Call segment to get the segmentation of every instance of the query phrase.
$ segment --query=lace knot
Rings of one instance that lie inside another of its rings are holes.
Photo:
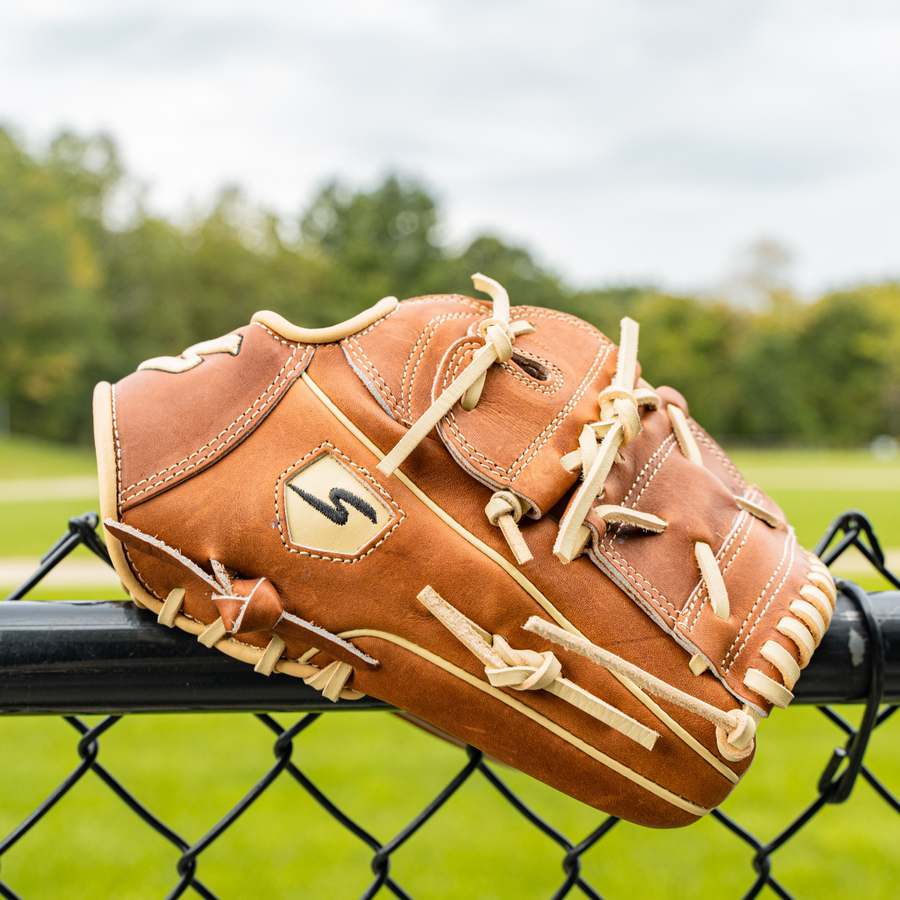
[[[605,422],[610,420],[620,423],[623,429],[623,437],[620,445],[627,445],[639,434],[642,428],[638,411],[638,399],[633,391],[625,387],[610,385],[601,392],[598,398],[601,414],[601,420]]]
[[[511,516],[514,522],[518,523],[524,513],[528,508],[519,497],[509,491],[497,491],[492,496],[485,508],[485,512],[491,525],[498,526],[500,518],[504,516]]]
[[[493,344],[496,349],[499,362],[505,362],[512,358],[513,352],[513,343],[515,336],[509,326],[509,322],[503,322],[494,318],[484,320],[479,327],[479,332],[485,338],[486,342]]]
[[[484,509],[491,526],[499,527],[517,562],[521,565],[531,561],[533,557],[517,525],[523,514],[531,508],[531,504],[509,491],[496,491]]]
[[[497,687],[509,687],[520,691],[545,689],[559,677],[561,672],[561,664],[552,651],[538,652],[526,649],[515,649],[500,635],[493,635],[493,648],[505,663],[506,667],[485,666],[485,672],[491,684]]]
[[[736,725],[729,731],[718,725],[716,729],[716,737],[718,749],[723,756],[731,761],[739,761],[750,755],[755,747],[754,739],[756,732],[756,720],[748,712],[744,710],[735,710],[730,713]]]

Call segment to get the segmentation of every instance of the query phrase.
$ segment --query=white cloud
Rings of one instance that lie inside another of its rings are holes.
[[[183,210],[188,198],[207,200],[222,183],[240,183],[255,198],[288,215],[297,212],[322,182],[336,175],[366,185],[391,169],[419,175],[443,197],[453,237],[489,228],[528,245],[569,277],[584,282],[651,279],[678,286],[708,285],[721,276],[738,249],[761,235],[773,235],[797,251],[799,280],[806,288],[899,272],[897,210],[900,205],[900,53],[900,8],[884,0],[765,2],[633,0],[477,3],[470,0],[304,3],[168,0],[130,2],[37,0],[0,13],[0,118],[38,140],[63,127],[109,131],[118,139],[129,169],[151,185],[150,202],[167,211]]]

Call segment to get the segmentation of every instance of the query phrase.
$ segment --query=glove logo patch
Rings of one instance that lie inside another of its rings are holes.
[[[371,475],[330,444],[325,443],[299,461],[281,476],[277,493],[278,503],[278,524],[283,542],[289,550],[323,558],[349,560],[363,556],[379,545],[404,517],[404,513]]]
[[[341,526],[346,525],[349,519],[349,514],[341,501],[345,501],[365,515],[373,524],[377,524],[377,514],[371,505],[361,498],[342,488],[335,487],[328,492],[332,507],[293,484],[289,482],[288,487],[294,491],[315,509],[324,515],[331,521]]]

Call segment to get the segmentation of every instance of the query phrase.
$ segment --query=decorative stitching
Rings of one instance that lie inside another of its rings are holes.
[[[123,500],[131,500],[163,484],[176,478],[207,460],[234,440],[270,404],[274,401],[277,394],[289,379],[308,362],[310,345],[293,345],[295,350],[285,362],[273,381],[254,402],[229,425],[214,438],[182,460],[123,489]],[[258,404],[261,404],[235,432],[204,456],[181,469],[131,495],[127,499],[124,495],[136,488],[164,475],[188,462],[211,446],[249,414]],[[297,354],[301,346],[306,350],[291,370],[279,383],[279,378]],[[264,400],[269,393],[273,395]]]
[[[117,519],[121,519],[121,449],[117,423],[117,415],[115,385],[111,386],[111,403],[112,421],[116,459],[115,463],[116,473],[116,503]]]
[[[533,440],[512,463],[508,469],[504,469],[482,453],[467,440],[456,423],[456,418],[452,411],[446,415],[439,428],[443,428],[445,422],[457,440],[457,445],[461,444],[470,451],[464,455],[474,456],[484,461],[481,465],[498,475],[503,481],[511,482],[522,473],[516,469],[524,469],[548,442],[555,432],[582,398],[593,381],[596,374],[605,364],[613,345],[598,332],[593,333],[607,342],[603,352],[598,354],[593,364],[571,399],[546,427]],[[449,366],[444,377],[444,388],[452,380]],[[454,376],[463,363],[464,354],[458,358],[453,374]],[[467,343],[461,346],[469,346],[470,342]]]
[[[748,484],[742,475],[721,448],[694,420],[690,419],[689,426],[692,432],[725,467],[736,479],[741,486],[746,490],[748,488]]]
[[[439,325],[449,320],[470,317],[473,312],[460,312],[448,313],[430,320],[416,342],[407,360],[401,382],[400,399],[397,398],[378,369],[377,365],[368,357],[358,340],[382,323],[388,316],[374,323],[361,332],[347,337],[343,343],[354,343],[356,349],[348,348],[360,366],[378,382],[388,396],[384,398],[397,415],[402,424],[411,427],[411,397],[412,385],[425,348],[434,336]],[[483,315],[488,304],[477,301],[470,301],[456,295],[436,295],[432,297],[425,297],[404,301],[404,304],[431,302],[435,300],[445,300],[462,303]],[[407,396],[407,375],[410,363],[418,350],[419,355],[409,383]],[[424,337],[425,342],[420,349]]]
[[[675,440],[674,435],[670,433],[660,444],[654,452],[648,459],[639,473],[636,477],[630,489],[623,499],[621,505],[625,506],[629,501],[633,492],[641,481],[648,469],[654,462],[659,454],[669,445],[667,453],[664,455],[668,456],[675,447]],[[641,492],[631,505],[631,508],[636,508],[636,505],[643,491]],[[665,457],[657,466],[661,464]]]
[[[561,388],[564,381],[562,372],[554,363],[516,347],[513,359],[500,365],[515,378],[533,391],[545,394],[556,394]],[[529,376],[514,363],[515,356],[534,361],[551,372],[553,376],[552,380],[543,382]]]
[[[355,338],[361,338],[382,324],[404,306],[419,303],[438,301],[458,302],[476,309],[481,313],[485,312],[485,307],[491,307],[487,301],[480,301],[460,295],[428,295],[402,301],[395,309],[363,330],[355,334]]]
[[[400,307],[398,303],[396,307],[384,316],[374,322],[362,331],[355,333],[355,336],[360,337],[373,330],[392,316],[395,315]]]
[[[419,337],[408,358],[404,370],[401,383],[401,398],[404,402],[406,411],[411,417],[411,397],[412,389],[418,369],[428,345],[436,333],[439,326],[445,322],[450,320],[468,317],[472,314],[465,312],[451,313],[430,320],[424,331]],[[415,355],[418,348],[419,350],[415,365],[407,383],[407,377],[410,363]]]
[[[678,609],[633,567],[626,560],[612,545],[608,545],[609,553],[605,554],[609,560],[610,553],[622,564],[613,563],[620,572],[635,588],[641,596],[655,607],[667,618],[671,619],[674,625]],[[624,571],[623,566],[633,573],[650,592],[639,587],[635,579]],[[674,615],[667,612],[661,608],[663,604],[671,609]],[[655,599],[652,594],[656,595],[660,600]]]
[[[758,596],[753,606],[741,626],[734,640],[722,660],[723,673],[728,674],[759,622],[771,603],[777,595],[785,581],[793,563],[795,540],[786,540],[782,556],[777,567]],[[725,669],[725,663],[757,608],[782,567],[785,567],[784,573],[781,581],[761,611],[741,644],[735,652],[731,662]],[[786,568],[785,561],[790,545],[790,559]]]
[[[673,450],[676,445],[673,435],[669,434],[664,440],[644,466],[632,485],[621,505],[625,506],[632,493],[648,468],[653,461],[663,450],[669,444],[668,448],[663,456],[657,463],[653,471],[630,507],[635,509],[642,494]],[[608,548],[618,555],[613,546],[613,533],[608,530],[600,542],[601,552],[604,548]],[[672,604],[667,604],[677,612],[677,608]]]
[[[353,461],[328,440],[323,442],[284,470],[276,481],[274,499],[277,528],[283,544],[289,552],[315,559],[319,559],[344,563],[355,563],[366,557],[381,545],[386,539],[405,519],[406,515],[393,498],[367,470]],[[291,546],[285,535],[279,505],[280,487],[287,475],[295,470],[307,460],[321,452],[325,448],[329,448],[346,463],[364,476],[366,481],[373,486],[387,503],[397,521],[382,536],[380,540],[364,553],[351,558],[318,554]]]
[[[520,318],[530,318],[529,313],[533,314],[533,317],[561,321],[578,328],[584,331],[594,337],[599,337],[601,340],[611,344],[608,338],[592,326],[589,325],[580,319],[570,315],[537,307],[517,306],[513,308]]]
[[[481,314],[487,310],[492,309],[493,304],[489,301],[457,294],[444,295],[443,293],[438,295],[426,295],[419,297],[413,298],[403,301],[404,304],[430,303],[434,301],[442,301],[458,303],[476,310]],[[519,310],[522,307],[514,307]]]
[[[738,516],[735,526],[728,538],[723,544],[716,556],[717,561],[723,560],[739,535],[743,530],[744,536],[740,544],[721,570],[723,577],[747,542],[754,521],[752,516],[748,513],[741,511]],[[703,601],[707,595],[706,581],[701,578],[682,614],[685,620],[690,617],[695,605],[699,604],[696,615],[687,630],[692,631],[698,620],[703,610]],[[684,622],[681,627],[685,627]]]
[[[162,603],[163,598],[152,589],[144,579],[131,556],[129,548],[123,544],[122,546],[124,554],[128,561],[132,571],[145,590]]]
[[[367,356],[358,340],[379,325],[390,316],[385,316],[362,331],[344,339],[343,343],[347,344],[351,342],[356,345],[356,349],[348,348],[360,366],[377,380],[383,389],[390,396],[384,398],[398,416],[402,424],[411,427],[409,404],[404,402],[403,395],[406,372],[409,362],[424,334],[420,336],[408,359],[401,384],[401,398],[398,400],[379,371],[376,364]],[[471,315],[471,313],[459,312],[446,314],[430,321],[427,327],[431,327],[435,323],[434,328],[443,321],[455,318],[461,318]],[[440,297],[432,298],[417,298],[403,303],[416,303],[440,299]],[[397,311],[396,308],[390,315]]]
[[[649,476],[632,504],[632,508],[636,508],[637,504],[640,500],[643,494],[662,466],[666,462],[676,446],[676,442],[672,434],[667,440],[671,439],[671,445],[659,461],[653,471]],[[665,441],[660,446],[660,450],[665,442]]]
[[[383,389],[382,396],[405,425],[410,426],[409,421],[403,416],[403,408],[378,370],[375,364],[369,359],[356,340],[355,335],[345,339],[342,343],[347,345],[349,351],[361,368],[378,382]],[[384,397],[385,391],[389,397]],[[355,350],[351,345],[355,343]]]
[[[295,346],[295,347],[300,345],[296,342],[290,342],[281,335],[259,322],[252,322],[249,327],[257,327],[263,330],[274,339],[286,347]],[[311,345],[303,345],[307,347]]]

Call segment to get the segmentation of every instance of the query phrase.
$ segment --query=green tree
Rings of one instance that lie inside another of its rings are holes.
[[[0,395],[9,404],[11,429],[66,440],[87,440],[90,420],[82,410],[91,399],[84,386],[100,371],[97,362],[108,351],[109,341],[99,291],[104,283],[107,246],[101,214],[121,175],[112,141],[103,136],[83,140],[66,133],[55,140],[41,159],[29,156],[9,130],[0,129],[0,322]]]

